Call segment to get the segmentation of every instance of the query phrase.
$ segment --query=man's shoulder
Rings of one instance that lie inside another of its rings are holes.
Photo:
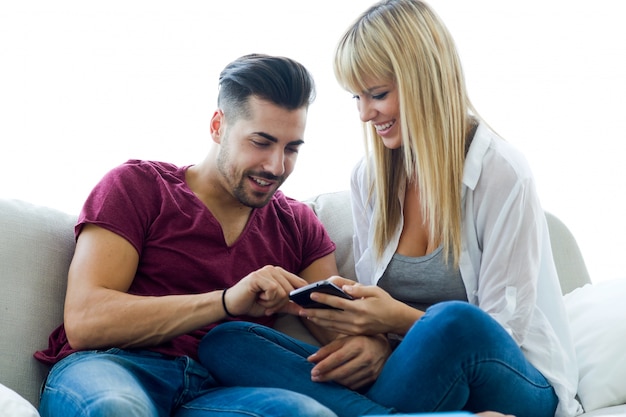
[[[295,215],[307,214],[305,215],[314,214],[310,206],[306,203],[302,201],[287,196],[280,190],[275,193],[273,197],[270,201],[270,204],[278,211],[287,212],[291,213]]]
[[[134,179],[138,180],[145,179],[151,180],[158,177],[163,178],[169,178],[171,177],[178,178],[183,174],[185,167],[182,168],[172,163],[148,160],[131,159],[115,167],[109,171],[108,176],[115,178],[122,178],[131,181]]]
[[[317,229],[321,223],[319,219],[310,205],[306,203],[284,195],[281,191],[277,191],[270,201],[261,212],[266,221],[276,221],[293,230],[298,230],[301,232],[306,230]]]
[[[311,261],[328,254],[335,250],[335,246],[328,235],[322,222],[315,212],[312,205],[307,202],[288,197],[279,191],[274,195],[269,204],[265,207],[263,221],[265,234],[275,232],[273,243],[280,242],[290,248],[289,253],[295,250],[300,252],[302,259],[308,259],[298,268],[301,270],[309,265]]]
[[[180,170],[180,167],[172,163],[158,161],[148,160],[134,159],[130,159],[125,162],[117,166],[115,170],[123,171],[136,172],[141,171],[174,172]]]

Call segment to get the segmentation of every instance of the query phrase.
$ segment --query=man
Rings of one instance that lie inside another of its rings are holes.
[[[314,98],[314,82],[305,68],[291,59],[252,54],[233,61],[221,72],[218,108],[211,119],[210,130],[214,145],[202,163],[186,167],[151,161],[130,161],[110,171],[93,190],[83,208],[76,227],[77,245],[69,271],[63,324],[51,334],[49,349],[35,353],[36,358],[53,366],[42,393],[40,408],[41,416],[226,416],[230,415],[287,416],[334,416],[332,412],[306,396],[283,390],[266,388],[222,388],[196,360],[198,342],[212,327],[232,316],[271,325],[275,311],[296,313],[298,309],[287,301],[290,290],[337,273],[332,242],[310,209],[276,191],[293,170],[303,140],[308,106]]]

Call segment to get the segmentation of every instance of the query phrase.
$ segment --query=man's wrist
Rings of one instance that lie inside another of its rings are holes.
[[[222,304],[223,309],[227,316],[233,318],[235,318],[238,317],[230,313],[227,307],[226,300],[226,298],[227,288],[223,290],[221,298]]]

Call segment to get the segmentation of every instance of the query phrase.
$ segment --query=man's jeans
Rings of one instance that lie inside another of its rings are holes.
[[[424,316],[416,322],[387,361],[376,382],[361,395],[335,383],[317,383],[311,381],[310,373],[313,365],[305,359],[317,349],[266,327],[250,323],[234,322],[220,325],[209,332],[201,343],[199,353],[200,359],[220,383],[231,386],[258,386],[287,388],[310,396],[331,409],[341,417],[390,413],[389,409],[381,411],[380,406],[391,408],[403,413],[465,410],[475,412],[490,410],[523,417],[553,417],[558,401],[553,389],[544,377],[525,358],[521,350],[507,332],[485,312],[465,302],[444,302],[429,308]]]
[[[211,416],[228,417],[243,417],[305,416],[334,417],[334,413],[308,397],[285,390],[270,388],[229,388],[219,387],[206,369],[188,357],[171,358],[147,351],[127,351],[119,349],[112,349],[105,351],[88,351],[75,353],[62,360],[52,368],[43,390],[40,405],[41,417],[72,417],[76,416],[93,417],[170,417],[207,417]]]

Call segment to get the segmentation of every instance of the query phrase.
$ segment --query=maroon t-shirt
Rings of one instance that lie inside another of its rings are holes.
[[[230,287],[251,272],[267,265],[279,266],[297,275],[316,260],[335,251],[335,246],[311,208],[300,202],[287,198],[279,190],[265,207],[253,210],[244,231],[230,247],[226,245],[220,225],[207,208],[188,187],[185,180],[186,168],[158,162],[131,160],[109,172],[93,190],[87,200],[79,217],[75,232],[77,238],[84,224],[92,223],[122,236],[136,248],[140,259],[136,275],[129,290],[131,294],[153,296],[202,293]],[[200,340],[217,322],[149,349],[169,355],[197,357],[197,348]],[[50,336],[48,349],[36,352],[35,357],[44,363],[53,364],[75,351],[67,343],[64,327],[60,325]],[[272,326],[274,317],[252,318],[248,316],[247,320]]]

